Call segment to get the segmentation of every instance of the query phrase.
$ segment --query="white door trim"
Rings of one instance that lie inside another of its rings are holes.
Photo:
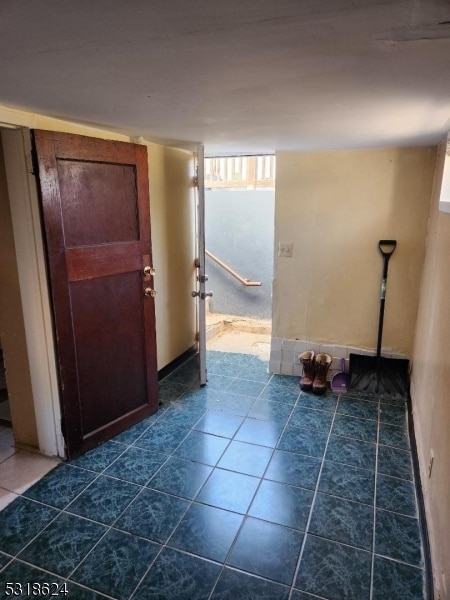
[[[204,146],[199,144],[197,147],[196,157],[197,161],[197,251],[198,261],[198,322],[199,334],[198,345],[199,357],[200,379],[200,385],[204,386],[207,382],[206,357],[206,307],[205,284],[206,280],[205,269],[205,202],[204,179]]]
[[[61,428],[61,418],[59,393],[50,301],[47,279],[45,255],[41,229],[40,214],[36,181],[33,172],[30,130],[26,128],[2,130],[2,138],[9,198],[15,245],[30,371],[39,446],[40,451],[45,455],[64,457],[65,453],[64,444]]]

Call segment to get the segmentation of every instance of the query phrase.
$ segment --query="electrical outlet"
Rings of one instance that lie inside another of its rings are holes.
[[[278,247],[278,257],[292,257],[293,255],[293,242],[279,242]]]

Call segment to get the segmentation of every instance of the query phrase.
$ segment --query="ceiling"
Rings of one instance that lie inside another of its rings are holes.
[[[258,153],[286,150],[305,151],[329,149],[437,144],[450,127],[450,0],[225,0],[12,0],[0,0],[0,104],[81,122],[182,147],[203,142],[207,154]]]

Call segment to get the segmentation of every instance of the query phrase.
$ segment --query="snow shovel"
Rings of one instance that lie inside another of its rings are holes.
[[[361,392],[386,396],[399,396],[404,397],[408,395],[409,387],[409,375],[408,371],[409,361],[405,359],[395,359],[381,357],[381,351],[388,268],[389,260],[396,248],[397,240],[380,240],[378,246],[383,258],[383,272],[381,282],[379,320],[378,329],[377,352],[375,357],[356,354],[350,354],[350,363],[349,372],[350,376],[349,391]]]

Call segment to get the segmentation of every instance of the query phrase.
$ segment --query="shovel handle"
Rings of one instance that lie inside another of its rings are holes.
[[[397,244],[397,240],[380,240],[378,246],[383,258],[383,273],[381,282],[380,299],[380,307],[378,331],[377,350],[377,361],[379,365],[381,353],[382,336],[384,317],[384,310],[386,293],[386,289],[388,270],[388,266],[389,260],[396,248]]]

